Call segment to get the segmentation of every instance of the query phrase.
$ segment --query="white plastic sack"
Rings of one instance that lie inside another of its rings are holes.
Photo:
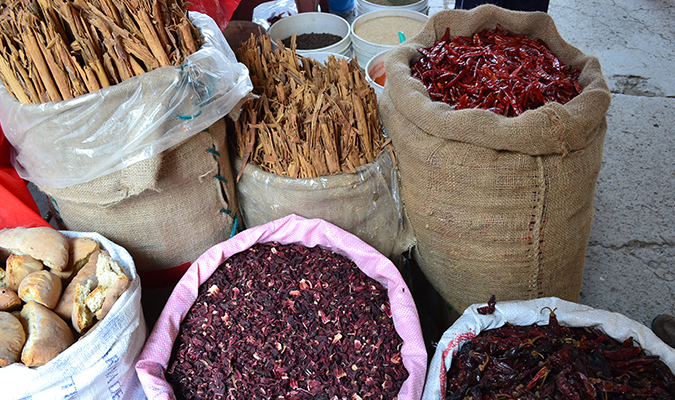
[[[524,301],[508,301],[496,303],[496,310],[493,314],[482,315],[477,312],[477,308],[486,304],[475,304],[469,307],[442,336],[430,364],[422,400],[443,400],[445,396],[446,373],[459,349],[466,341],[470,340],[482,331],[502,326],[507,322],[515,325],[548,324],[550,313],[549,308],[554,310],[560,325],[572,327],[597,327],[616,340],[621,341],[633,337],[648,354],[657,355],[671,370],[675,370],[675,350],[667,345],[644,325],[621,314],[592,308],[588,306],[566,301],[553,297]]]
[[[248,69],[239,62],[213,19],[204,14],[190,12],[189,17],[202,36],[203,44],[200,49],[186,58],[183,65],[161,67],[117,84],[69,100],[39,104],[22,104],[0,84],[0,121],[6,137],[16,150],[13,159],[14,166],[21,177],[41,186],[61,188],[90,181],[156,155],[206,129],[229,113],[252,89]]]
[[[252,14],[252,21],[268,30],[271,26],[270,20],[276,17],[281,18],[296,14],[298,13],[296,1],[292,0],[277,0],[275,1],[270,1],[261,3],[254,8]]]
[[[0,386],[2,390],[1,399],[59,400],[64,399],[101,400],[105,399],[124,400],[128,399],[141,400],[146,398],[134,367],[145,342],[147,330],[140,302],[141,298],[140,279],[137,274],[133,260],[126,250],[96,233],[88,233],[61,231],[67,238],[78,237],[88,237],[98,241],[101,245],[122,268],[127,276],[132,280],[128,289],[121,295],[105,318],[101,321],[95,329],[43,366],[32,368],[16,363],[0,369]]]

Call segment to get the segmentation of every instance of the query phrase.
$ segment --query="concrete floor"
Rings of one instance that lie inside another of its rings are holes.
[[[649,326],[653,318],[660,313],[675,313],[675,191],[675,131],[672,127],[675,122],[675,0],[550,0],[549,11],[564,39],[585,53],[598,57],[613,95],[613,100],[607,116],[608,128],[605,144],[603,165],[596,190],[594,223],[588,246],[580,302],[593,307],[618,312]],[[430,14],[454,7],[454,0],[429,0]],[[45,197],[34,191],[40,207],[46,207]]]

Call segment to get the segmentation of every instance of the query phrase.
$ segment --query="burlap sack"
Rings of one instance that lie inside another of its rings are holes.
[[[357,169],[357,173],[343,173],[315,178],[295,179],[266,172],[251,163],[247,164],[237,185],[238,198],[244,223],[247,228],[257,226],[293,214],[308,218],[321,218],[357,236],[386,256],[395,258],[412,247],[412,231],[403,224],[397,174],[390,152],[385,150],[372,162]],[[241,167],[241,159],[235,159],[235,168],[238,172]]]
[[[207,130],[164,152],[121,170],[89,182],[60,189],[37,186],[51,198],[53,208],[59,221],[69,230],[97,232],[127,249],[132,256],[139,272],[162,270],[193,261],[209,247],[229,237],[237,210],[236,195],[227,151],[223,151],[226,134],[225,122],[222,118]]]
[[[598,59],[584,54],[561,38],[551,17],[545,13],[508,11],[492,5],[484,5],[470,11],[452,10],[435,13],[419,34],[392,50],[386,61],[386,84],[380,102],[380,114],[398,157],[401,179],[401,197],[416,237],[415,257],[425,275],[444,298],[460,312],[471,304],[486,301],[494,293],[499,301],[553,296],[578,302],[582,278],[585,252],[592,221],[595,185],[601,165],[607,112],[611,99]],[[514,33],[543,39],[564,64],[582,70],[579,80],[585,90],[566,105],[551,103],[513,118],[478,109],[454,110],[445,103],[431,101],[421,82],[411,76],[409,64],[422,56],[416,48],[430,46],[450,28],[450,36],[470,35],[485,28],[493,29],[497,24]]]
[[[97,232],[127,249],[134,259],[143,284],[145,313],[151,325],[159,314],[174,285],[197,257],[213,245],[229,238],[234,228],[234,219],[238,212],[234,182],[226,144],[226,124],[221,118],[207,130],[197,134],[183,143],[157,155],[121,170],[89,182],[60,189],[43,186],[37,186],[50,197],[52,209],[60,225],[67,230]]]

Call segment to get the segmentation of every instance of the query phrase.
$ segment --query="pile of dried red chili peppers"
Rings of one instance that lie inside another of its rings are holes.
[[[675,399],[675,377],[666,364],[654,355],[648,355],[630,338],[621,343],[594,327],[561,327],[552,311],[548,326],[516,326],[507,324],[499,328],[484,331],[463,345],[453,359],[447,380],[446,400],[455,399],[469,400],[490,399],[498,400],[517,399],[527,400],[542,399],[560,400],[631,399]]]
[[[555,56],[541,39],[531,39],[525,36],[513,34],[498,25],[493,31],[485,29],[471,36],[462,36],[450,39],[448,29],[443,37],[431,47],[418,49],[424,57],[411,64],[412,76],[422,81],[432,100],[446,102],[456,109],[475,108],[486,109],[505,116],[517,116],[530,109],[534,109],[548,102],[566,103],[581,92],[582,88],[577,80],[580,70],[570,70]]]

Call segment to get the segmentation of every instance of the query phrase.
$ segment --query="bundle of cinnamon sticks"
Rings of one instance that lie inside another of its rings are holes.
[[[243,163],[238,180],[246,163],[251,162],[268,172],[294,178],[311,178],[345,172],[355,173],[357,167],[370,163],[388,143],[383,133],[378,111],[376,95],[356,61],[332,56],[324,63],[295,53],[295,35],[291,42],[291,48],[285,48],[279,40],[277,50],[273,51],[269,35],[253,36],[236,50],[239,61],[248,67],[255,94],[259,97],[244,104],[241,114],[235,124],[234,146]]]
[[[201,35],[188,19],[183,0],[12,0],[0,2],[0,75],[5,86],[19,101],[25,104],[67,100],[114,84],[163,66],[179,66],[185,57],[201,48]]]

